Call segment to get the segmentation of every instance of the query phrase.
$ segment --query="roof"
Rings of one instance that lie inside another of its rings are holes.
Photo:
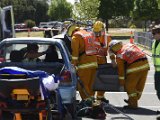
[[[17,43],[36,43],[34,42],[41,43],[47,43],[45,44],[49,43],[47,44],[57,42],[58,43],[62,43],[62,40],[58,39],[50,38],[34,37],[21,37],[19,38],[11,38],[3,39],[0,43],[1,45],[2,42]]]

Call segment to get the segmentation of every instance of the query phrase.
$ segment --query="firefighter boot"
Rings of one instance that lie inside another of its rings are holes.
[[[128,105],[123,107],[125,109],[137,109],[138,107],[138,102],[137,97],[130,97],[127,102],[128,102]]]

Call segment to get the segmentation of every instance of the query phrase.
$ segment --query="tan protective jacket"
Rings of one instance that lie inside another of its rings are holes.
[[[111,38],[109,35],[105,35],[107,36],[102,36],[96,39],[99,39],[100,43],[104,45],[103,50],[104,50],[103,53],[104,51],[104,56],[97,56],[98,65],[99,64],[103,64],[107,63],[107,58],[106,57],[108,54],[107,50],[108,52],[108,46],[112,39]],[[116,59],[115,58],[114,55],[110,56],[111,61],[112,60]],[[106,38],[105,39],[105,37],[106,37]]]
[[[86,55],[85,52],[85,42],[83,38],[80,34],[75,34],[77,33],[73,34],[71,43],[72,53],[72,64],[74,64],[79,69],[93,68],[97,68],[98,64],[97,66],[97,59],[96,55]],[[82,32],[80,31],[82,30],[78,31],[78,32]]]

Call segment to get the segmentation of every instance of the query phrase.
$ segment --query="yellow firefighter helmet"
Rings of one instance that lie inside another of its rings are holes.
[[[99,32],[103,30],[104,28],[104,23],[100,21],[96,21],[93,26],[93,31],[95,32]]]
[[[114,52],[116,52],[122,48],[122,42],[117,40],[112,40],[109,44],[109,49]]]
[[[68,26],[67,33],[70,38],[75,30],[79,30],[80,28],[75,24],[71,24],[73,25]]]

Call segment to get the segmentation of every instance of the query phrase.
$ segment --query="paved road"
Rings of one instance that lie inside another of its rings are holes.
[[[139,101],[139,109],[137,110],[129,110],[125,111],[122,109],[125,104],[126,106],[126,103],[122,100],[127,99],[127,94],[124,92],[107,92],[106,91],[105,96],[110,102],[110,104],[115,106],[116,108],[132,118],[132,119],[127,118],[127,117],[122,114],[119,113],[114,110],[109,106],[106,107],[106,113],[107,115],[106,120],[156,120],[157,116],[160,116],[155,112],[159,109],[160,111],[160,103],[156,95],[156,92],[154,88],[154,68],[153,63],[151,59],[152,58],[148,56],[149,61],[150,65],[150,70],[148,74],[147,79],[145,86],[144,91],[140,100]],[[90,120],[92,119],[84,118],[82,119],[85,120]]]
[[[111,104],[116,106],[116,108],[117,108],[125,113],[135,120],[156,120],[156,118],[158,115],[156,113],[157,110],[160,109],[160,103],[156,95],[156,91],[154,89],[154,69],[153,64],[150,57],[147,59],[149,59],[151,68],[149,72],[145,86],[144,91],[141,98],[139,102],[139,109],[137,110],[133,110],[123,111],[122,107],[127,104],[123,101],[123,99],[127,99],[127,96],[125,92],[116,92],[112,93],[110,92],[106,92],[105,97],[110,100],[110,102]],[[115,117],[124,117],[124,115],[122,115],[112,110],[108,107],[107,111],[105,112],[109,113],[107,115],[107,120],[113,119]],[[126,118],[117,118],[118,120],[120,119],[122,120]]]

